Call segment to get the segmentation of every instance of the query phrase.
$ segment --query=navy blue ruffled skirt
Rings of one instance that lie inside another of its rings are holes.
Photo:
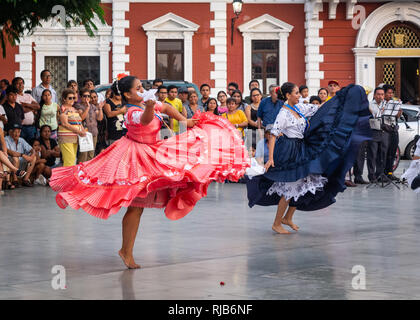
[[[303,211],[312,211],[324,208],[334,203],[336,194],[345,190],[344,182],[346,173],[353,165],[361,143],[371,138],[371,132],[368,121],[370,114],[368,107],[369,105],[365,91],[360,85],[349,85],[338,92],[335,97],[326,102],[310,120],[310,126],[306,131],[303,139],[292,139],[281,135],[276,141],[274,152],[274,161],[275,167],[271,167],[264,175],[256,176],[251,179],[247,179],[247,189],[249,206],[260,205],[264,206],[277,205],[281,197],[277,194],[267,195],[267,192],[274,182],[293,182],[312,174],[322,175],[328,178],[328,181],[322,190],[318,190],[314,195],[310,191],[296,201],[290,200],[290,206],[294,206]]]

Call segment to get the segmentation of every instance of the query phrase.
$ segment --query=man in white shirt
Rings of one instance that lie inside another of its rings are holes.
[[[32,97],[37,101],[35,102],[40,103],[43,91],[48,88],[51,92],[52,102],[59,103],[56,92],[52,86],[51,85],[52,76],[50,71],[48,70],[43,70],[40,75],[42,83],[36,87],[32,89]]]

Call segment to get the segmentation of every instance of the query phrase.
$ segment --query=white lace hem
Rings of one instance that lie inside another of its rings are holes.
[[[328,179],[320,175],[310,175],[306,177],[301,179],[300,179],[295,182],[275,182],[270,188],[267,192],[267,195],[271,195],[276,192],[280,196],[284,196],[286,200],[290,200],[292,197],[297,202],[298,198],[304,195],[308,192],[315,194],[317,190],[321,190],[328,181]]]

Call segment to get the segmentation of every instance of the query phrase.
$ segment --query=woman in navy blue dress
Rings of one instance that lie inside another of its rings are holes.
[[[277,91],[279,98],[286,101],[278,114],[272,129],[269,141],[269,159],[265,165],[265,174],[254,177],[246,182],[250,208],[255,204],[265,206],[277,205],[277,213],[272,228],[276,233],[291,233],[282,227],[288,224],[293,230],[298,230],[292,219],[295,210],[312,211],[324,208],[334,203],[336,194],[345,190],[344,181],[345,175],[352,165],[359,146],[362,141],[369,139],[370,133],[368,121],[369,115],[368,103],[365,91],[361,86],[351,85],[344,88],[320,108],[316,105],[298,103],[300,96],[298,87],[294,83],[286,82]]]

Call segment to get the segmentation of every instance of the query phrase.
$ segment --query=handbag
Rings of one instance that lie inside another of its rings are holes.
[[[86,136],[84,137],[78,136],[79,146],[79,150],[80,152],[84,152],[93,151],[94,149],[93,137],[91,133],[90,132],[86,132]]]

